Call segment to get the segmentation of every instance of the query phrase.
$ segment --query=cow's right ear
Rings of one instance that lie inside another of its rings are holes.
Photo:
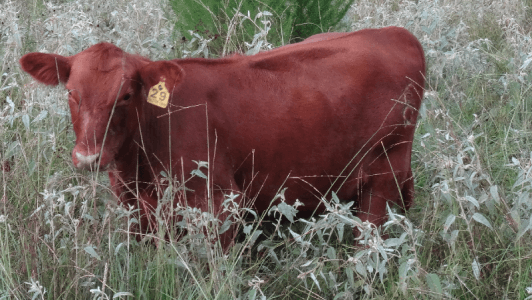
[[[170,61],[155,61],[147,64],[140,69],[139,72],[141,80],[146,89],[149,89],[153,86],[162,81],[166,82],[166,88],[171,92],[180,85],[184,76],[184,71],[177,63]]]
[[[23,56],[19,61],[23,70],[31,75],[35,79],[47,85],[57,85],[59,82],[66,83],[70,74],[71,67],[68,58],[60,55],[34,52],[35,53],[29,53]]]

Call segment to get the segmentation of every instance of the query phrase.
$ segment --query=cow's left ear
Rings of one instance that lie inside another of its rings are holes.
[[[176,63],[171,61],[154,61],[156,62],[151,62],[142,67],[139,71],[140,78],[143,85],[146,90],[148,90],[155,85],[161,82],[165,82],[167,90],[171,92],[178,87],[181,82],[184,76],[184,72],[182,68]]]

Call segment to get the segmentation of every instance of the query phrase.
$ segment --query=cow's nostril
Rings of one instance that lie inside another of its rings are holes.
[[[77,168],[82,168],[87,167],[93,164],[99,156],[99,153],[94,154],[92,155],[88,155],[86,156],[78,152],[75,153],[78,162],[76,165]]]

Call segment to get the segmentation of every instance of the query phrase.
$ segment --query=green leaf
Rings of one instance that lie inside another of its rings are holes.
[[[129,296],[133,297],[134,295],[132,293],[126,292],[119,292],[117,293],[116,293],[113,295],[113,299],[125,296]]]
[[[250,234],[252,229],[253,229],[253,225],[244,225],[243,228],[243,232],[247,235],[249,235]]]
[[[116,246],[118,247],[116,247],[114,252],[115,256],[117,255],[120,249],[124,244],[125,243],[121,243]]]
[[[480,278],[480,265],[475,258],[474,261],[472,263],[472,267],[473,273],[476,279],[479,280]]]
[[[15,105],[13,101],[11,100],[9,96],[6,96],[6,100],[10,108],[9,114],[12,115],[14,113]]]
[[[399,267],[399,282],[406,282],[406,278],[408,270],[410,269],[410,265],[408,264],[408,260],[405,260]]]
[[[302,243],[303,241],[300,235],[294,232],[289,228],[288,227],[289,231],[294,238],[298,243]]]
[[[474,197],[470,196],[465,196],[465,198],[466,200],[474,205],[475,205],[475,207],[479,208],[479,204],[477,200]]]
[[[195,176],[205,179],[207,179],[207,177],[201,170],[197,169],[193,170],[192,170],[190,174],[193,176]]]
[[[456,216],[454,214],[450,213],[447,218],[444,225],[444,232],[448,232],[447,231],[454,222],[456,218]]]
[[[28,115],[26,114],[22,116],[22,120],[24,125],[27,131],[28,130],[29,132],[30,128],[30,120]]]
[[[377,249],[383,258],[383,260],[387,261],[388,259],[387,254],[384,248],[385,247],[381,247],[383,246],[379,244],[377,245]],[[377,269],[377,266],[376,267]]]
[[[230,218],[227,218],[222,225],[219,230],[219,234],[221,234],[227,231],[233,223]]]
[[[493,230],[493,229],[490,223],[483,215],[479,213],[475,213],[472,217],[474,220],[484,225]]]
[[[292,224],[294,221],[294,217],[295,217],[297,213],[297,209],[289,205],[284,202],[282,202],[278,204],[277,207],[280,213],[282,213]]]
[[[193,162],[197,164],[198,168],[198,169],[203,168],[207,168],[208,166],[208,162],[204,161],[198,161],[192,160]]]
[[[531,220],[523,220],[520,227],[518,231],[518,233],[516,237],[516,240],[519,240],[532,226],[532,222],[529,221]]]
[[[253,233],[252,237],[249,240],[249,245],[253,245],[256,241],[258,237],[262,234],[262,230],[255,230]]]
[[[317,286],[320,291],[321,291],[321,289],[318,281],[315,275],[313,274],[315,273],[310,273],[310,276],[311,278]]]
[[[36,164],[34,160],[32,158],[28,165],[28,175],[31,176],[34,172],[37,165]]]
[[[454,230],[449,234],[445,234],[445,236],[443,236],[446,242],[452,245],[454,244],[458,236],[459,231],[458,230]]]
[[[83,217],[84,219],[92,221],[95,221],[95,218],[92,216],[88,214],[84,214]]]
[[[401,245],[404,240],[397,238],[388,238],[384,243],[385,247],[389,248],[390,247],[396,247],[400,245]]]
[[[514,209],[510,211],[510,215],[513,220],[518,224],[520,225],[518,226],[521,226],[522,221],[518,210]]]
[[[379,278],[381,282],[382,284],[384,280],[384,275],[387,271],[386,267],[387,261],[388,260],[382,260],[378,268],[379,276]]]
[[[500,203],[500,198],[498,193],[498,189],[497,185],[494,185],[490,187],[490,192],[494,200],[498,203]]]
[[[251,209],[247,208],[240,208],[244,211],[246,211],[246,212],[251,214],[252,216],[253,214],[254,219],[257,219],[257,215],[256,212]]]
[[[352,219],[350,219],[342,215],[336,215],[337,218],[345,224],[352,226],[356,226],[362,224],[362,223],[359,218],[355,217]]]
[[[430,296],[434,298],[432,299],[441,299],[443,295],[443,291],[442,287],[441,282],[437,274],[435,274],[431,273],[426,275],[426,281],[429,288],[434,294]]]
[[[46,110],[42,110],[39,114],[32,122],[33,123],[39,122],[40,121],[44,119],[48,115],[48,111]]]
[[[93,246],[88,246],[84,248],[85,252],[86,252],[94,258],[98,259],[96,260],[101,260],[101,258],[96,252]]]
[[[302,268],[310,266],[313,262],[313,260],[308,260],[308,261],[301,265],[301,267],[304,267]]]
[[[346,270],[346,275],[347,275],[350,286],[354,286],[355,284],[354,277],[354,273],[351,267],[348,267],[344,270]],[[365,271],[364,269],[364,273],[365,275]],[[358,270],[357,271],[358,273]]]
[[[332,191],[332,197],[331,197],[333,201],[337,204],[341,203],[340,202],[340,200],[334,191]]]
[[[343,239],[344,229],[344,225],[346,224],[342,223],[338,223],[336,226],[337,231],[338,233],[338,237],[339,241],[342,241]]]
[[[18,147],[20,145],[19,141],[14,141],[10,143],[5,154],[5,159],[8,159],[15,155],[19,150]]]
[[[330,246],[327,250],[327,257],[332,260],[336,259],[337,258],[336,256],[336,252],[335,248],[331,247]]]
[[[257,290],[252,288],[252,289],[249,290],[247,294],[247,299],[252,300],[256,299],[256,296]]]
[[[361,262],[357,262],[355,266],[356,272],[362,276],[365,277],[367,276],[367,272],[365,267],[363,263]]]

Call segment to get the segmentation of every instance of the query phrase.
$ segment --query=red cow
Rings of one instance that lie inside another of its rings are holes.
[[[368,29],[350,33],[333,33],[316,35],[302,42],[250,56],[237,55],[219,59],[204,59],[198,58],[155,61],[127,53],[110,43],[100,43],[72,56],[66,57],[54,54],[28,53],[20,59],[21,68],[40,82],[50,85],[64,83],[69,92],[69,103],[76,140],[72,155],[73,163],[78,168],[108,170],[113,190],[121,201],[140,208],[144,224],[143,231],[149,230],[150,216],[165,188],[160,174],[162,170],[182,183],[198,166],[197,161],[208,162],[209,183],[198,175],[186,181],[187,192],[175,197],[175,202],[184,201],[190,206],[222,215],[222,203],[226,194],[240,192],[240,204],[252,206],[260,213],[268,209],[277,192],[286,186],[286,201],[292,204],[297,198],[305,205],[299,208],[303,215],[324,209],[320,199],[335,191],[340,199],[355,200],[358,205],[358,217],[378,225],[383,224],[387,200],[405,209],[411,204],[414,190],[410,162],[416,121],[423,94],[425,67],[424,53],[418,40],[404,28],[389,27],[380,29]],[[232,234],[226,234],[221,242],[226,246],[231,242]]]

